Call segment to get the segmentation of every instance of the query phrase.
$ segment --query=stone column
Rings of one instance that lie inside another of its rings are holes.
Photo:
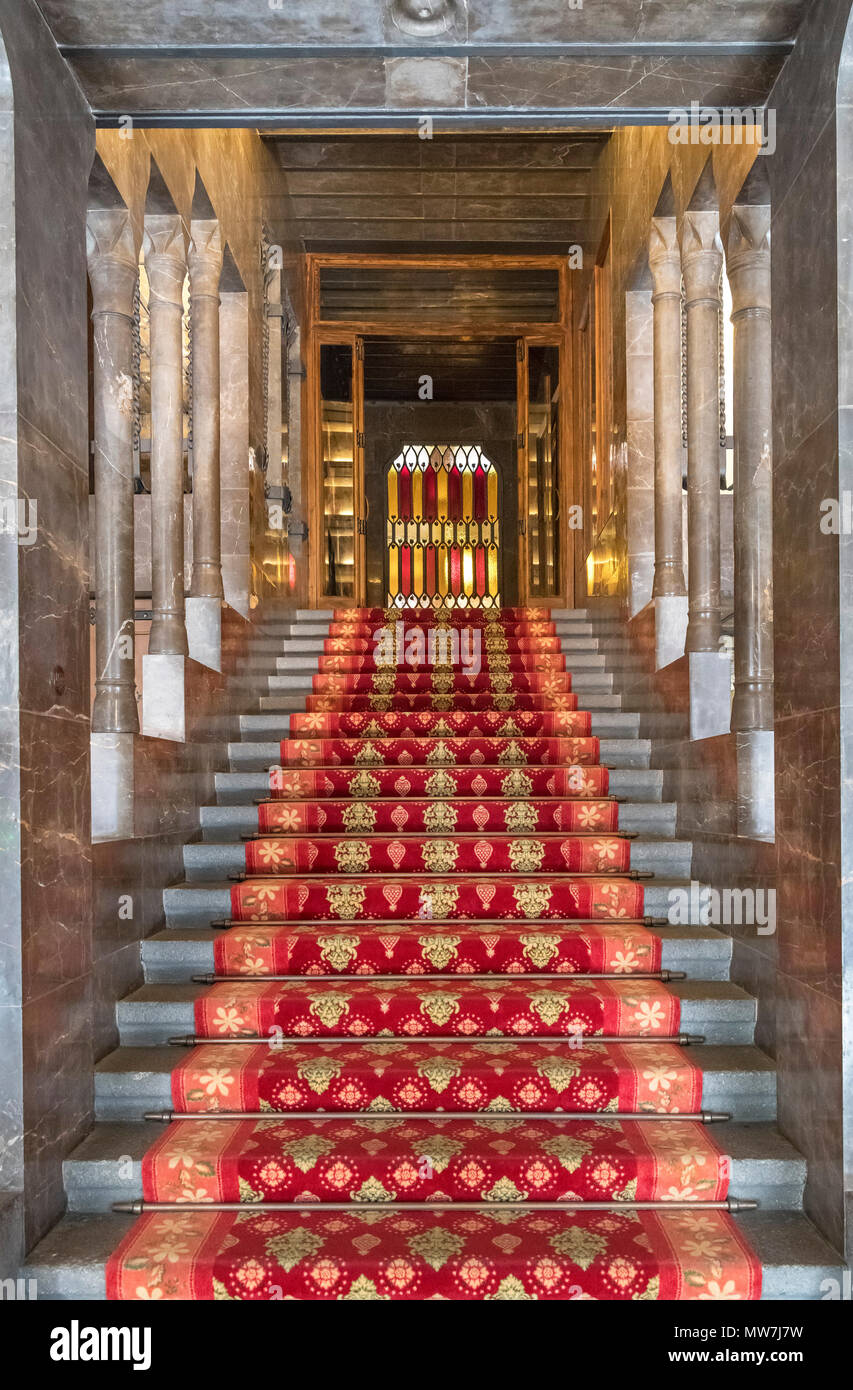
[[[188,264],[190,278],[193,447],[193,565],[190,595],[185,606],[189,654],[201,663],[219,671],[221,667],[221,603],[224,596],[221,569],[220,513],[220,390],[219,285],[222,266],[222,240],[217,220],[192,220]]]
[[[151,435],[152,624],[149,639],[149,652],[144,661],[143,702],[143,731],[154,736],[184,739],[183,660],[188,651],[184,616],[183,527],[183,432],[182,291],[185,272],[185,248],[182,222],[178,215],[153,214],[144,219],[144,250],[149,286],[151,385]]]
[[[243,291],[226,290],[221,294],[220,317],[221,434],[221,476],[222,520],[221,535],[223,583],[228,604],[248,620],[250,616],[251,561],[250,475],[249,470],[249,322],[248,295]]]
[[[267,292],[268,361],[267,366],[267,402],[268,408],[266,445],[268,461],[266,480],[268,497],[280,500],[282,484],[281,449],[282,402],[282,335],[283,313],[281,294],[281,270],[274,268],[267,268],[265,273]]]
[[[770,281],[770,206],[734,206],[728,240],[727,261],[732,295],[734,335],[734,393],[735,686],[731,725],[734,731],[767,730],[773,726],[772,514],[771,424],[772,420]]]
[[[727,243],[727,266],[732,295],[734,336],[734,694],[730,727],[738,736],[739,792],[739,827],[743,833],[773,835],[773,744],[772,431],[770,209],[769,205],[734,205]]]
[[[298,325],[294,324],[288,331],[286,342],[287,383],[288,455],[287,482],[292,494],[292,511],[287,520],[288,544],[296,572],[296,590],[290,593],[291,598],[306,603],[308,599],[308,529],[305,518],[305,504],[302,473],[302,397],[304,378],[301,349],[301,335]]]
[[[691,734],[693,738],[711,737],[728,730],[730,721],[730,661],[720,650],[720,483],[719,392],[719,282],[722,265],[722,249],[719,233],[719,217],[716,210],[688,210],[684,215],[681,237],[687,328],[688,536],[688,620],[685,647],[690,656]]]
[[[96,523],[96,684],[91,726],[92,835],[95,840],[133,835],[133,786],[134,736],[139,728],[135,683],[134,638],[133,390],[133,303],[138,274],[138,241],[127,209],[92,210],[87,216],[87,260],[92,293],[95,505]]]
[[[91,727],[93,733],[133,733],[139,729],[134,677],[133,458],[133,305],[138,273],[138,245],[129,213],[124,209],[90,211],[87,220],[87,256],[93,303],[94,451],[96,525],[96,688]]]
[[[661,667],[683,655],[687,620],[687,592],[683,573],[682,492],[683,448],[681,426],[681,260],[675,216],[652,218],[649,251],[649,265],[653,281],[655,500],[655,566],[653,592],[655,606],[656,666]]]

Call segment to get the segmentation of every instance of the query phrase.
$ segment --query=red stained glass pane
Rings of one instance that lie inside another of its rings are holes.
[[[425,476],[425,490],[424,511],[426,520],[432,521],[437,518],[436,485],[436,472],[431,468],[427,468]]]
[[[435,547],[431,545],[427,547],[426,558],[426,587],[429,595],[435,595],[437,592],[436,577],[436,556]]]
[[[453,464],[449,473],[449,516],[452,521],[461,518],[462,510],[461,477],[459,469]]]
[[[454,596],[459,596],[461,588],[461,561],[460,550],[458,546],[452,546],[450,554],[451,586],[451,591]]]
[[[401,518],[407,519],[411,517],[412,509],[411,472],[407,466],[400,470],[399,483],[399,510]]]
[[[476,470],[474,474],[474,519],[479,522],[485,520],[487,516],[487,496],[486,473],[481,464]]]

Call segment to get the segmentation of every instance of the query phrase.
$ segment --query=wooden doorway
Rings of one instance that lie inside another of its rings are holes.
[[[377,587],[367,581],[380,518],[371,516],[369,496],[376,498],[376,486],[365,486],[364,344],[387,337],[471,342],[513,339],[517,349],[515,476],[504,480],[513,490],[513,545],[503,530],[507,491],[498,484],[499,512],[489,536],[430,534],[422,554],[416,541],[405,562],[402,549],[393,555],[386,535],[382,538],[385,598],[390,591],[390,565],[398,562],[396,594],[403,596],[404,563],[409,594],[440,594],[445,579],[450,596],[488,599],[511,590],[515,600],[573,607],[574,589],[565,521],[570,501],[568,390],[570,378],[570,290],[567,261],[563,257],[309,255],[306,259],[309,318],[309,391],[316,522],[311,529],[311,602],[317,606],[362,606]],[[465,467],[458,472],[462,516],[445,518],[447,525],[493,525],[488,517],[474,517],[474,469],[470,471],[471,513],[464,514]],[[440,438],[408,438],[409,446],[449,449],[472,444],[445,427]],[[439,518],[413,512],[395,516],[398,549],[412,525],[434,527]],[[504,555],[517,571],[508,585],[500,567]],[[383,512],[388,499],[387,455],[382,462]],[[470,593],[464,593],[469,569]]]

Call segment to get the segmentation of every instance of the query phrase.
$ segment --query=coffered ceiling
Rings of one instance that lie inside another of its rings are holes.
[[[586,246],[592,217],[589,204],[592,170],[608,137],[603,132],[552,136],[439,136],[427,142],[404,135],[312,137],[274,134],[264,137],[283,171],[281,207],[270,193],[269,216],[272,221],[287,219],[307,249],[319,251],[445,251],[565,254],[574,243]]]

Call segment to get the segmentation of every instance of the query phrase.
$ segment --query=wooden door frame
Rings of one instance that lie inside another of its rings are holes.
[[[324,590],[324,555],[322,545],[315,545],[309,576],[311,607],[319,607],[323,601],[334,602],[336,607],[358,607],[362,601],[360,590],[364,585],[365,537],[360,528],[362,503],[364,499],[364,449],[358,442],[364,423],[363,382],[363,357],[359,359],[358,350],[361,335],[347,331],[338,333],[323,327],[310,332],[308,349],[309,429],[308,433],[309,455],[312,477],[310,492],[314,499],[315,517],[324,517],[323,469],[320,455],[322,436],[322,397],[320,368],[321,350],[324,345],[350,346],[352,355],[353,460],[354,589],[353,598],[325,595]]]
[[[560,455],[558,473],[560,484],[560,554],[561,592],[553,597],[554,606],[574,607],[574,576],[567,518],[573,472],[572,419],[570,408],[573,357],[572,348],[572,285],[567,257],[552,255],[396,255],[361,253],[305,253],[305,279],[308,333],[306,358],[308,365],[308,465],[314,476],[309,490],[315,501],[317,519],[323,516],[322,466],[320,456],[321,430],[320,345],[352,343],[355,367],[355,341],[372,337],[443,338],[456,341],[480,341],[500,337],[524,340],[529,345],[557,345],[560,355]],[[376,321],[321,320],[320,315],[320,270],[327,267],[442,269],[555,269],[558,273],[558,319],[551,323],[498,320],[475,324],[453,320],[429,324],[408,315]],[[322,545],[309,543],[310,567],[309,584],[311,606],[331,601],[324,596]],[[528,602],[526,539],[519,552],[519,604]],[[354,371],[354,431],[364,427],[355,422],[358,412]],[[358,605],[361,597],[357,592],[354,600],[333,600],[341,606]],[[356,585],[364,572],[364,566],[356,566]],[[357,518],[362,508],[356,497],[354,508]],[[526,516],[526,508],[519,511],[519,521]],[[354,461],[354,483],[359,465]],[[522,474],[519,468],[519,490],[522,485]],[[319,538],[320,528],[311,529]]]
[[[592,384],[596,394],[596,435],[599,458],[599,508],[597,534],[593,539],[593,545],[608,522],[613,508],[613,473],[610,453],[613,433],[613,373],[611,219],[609,213],[595,260],[592,289],[595,303],[596,365],[596,381]]]

